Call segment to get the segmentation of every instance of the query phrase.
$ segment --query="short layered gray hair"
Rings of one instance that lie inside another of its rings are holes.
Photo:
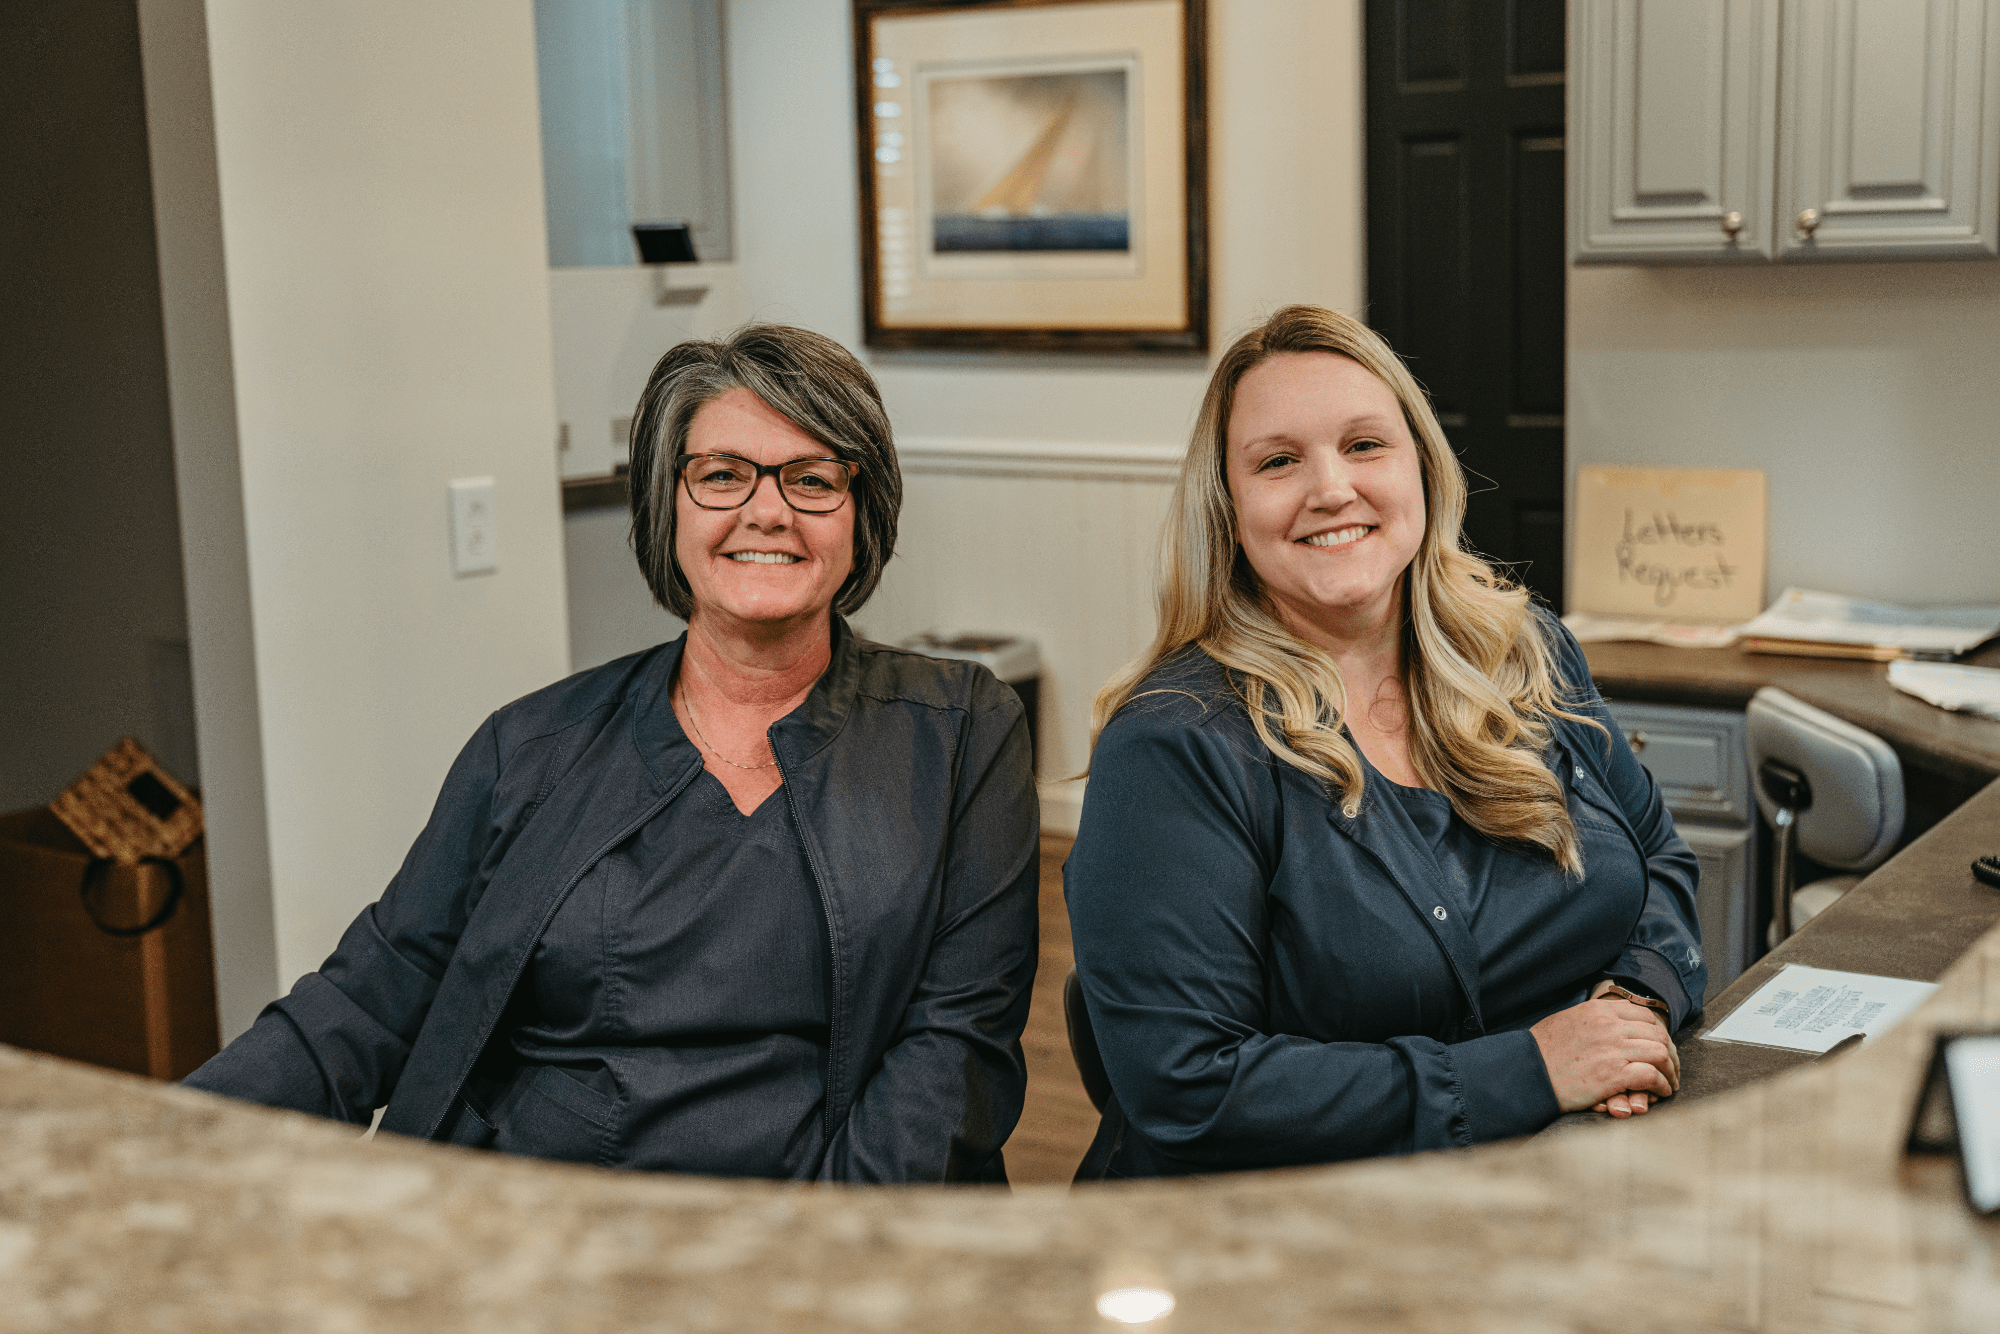
[[[903,489],[890,424],[875,382],[862,364],[839,343],[807,329],[755,322],[715,341],[691,340],[669,350],[654,367],[638,403],[630,440],[631,540],[640,568],[657,602],[685,621],[695,610],[692,590],[675,554],[678,473],[674,464],[686,448],[693,417],[704,405],[732,389],[744,388],[839,458],[858,465],[848,502],[855,507],[853,570],[834,597],[833,609],[845,616],[860,610],[875,590],[894,549]]]

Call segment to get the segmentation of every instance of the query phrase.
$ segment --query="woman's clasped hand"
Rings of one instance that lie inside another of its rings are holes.
[[[1677,1049],[1660,1016],[1653,1010],[1613,997],[1603,997],[1558,1011],[1530,1028],[1546,1065],[1557,1101],[1564,1113],[1590,1109],[1621,1117],[1647,1112],[1651,1098],[1672,1096],[1679,1088],[1680,1066]]]

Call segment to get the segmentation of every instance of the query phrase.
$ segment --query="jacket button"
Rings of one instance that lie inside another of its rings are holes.
[[[1435,906],[1432,911],[1433,915],[1437,920],[1442,921],[1446,920],[1448,916],[1446,909],[1442,906]]]
[[[1574,766],[1574,777],[1576,781],[1580,782],[1584,780],[1585,776],[1584,769],[1580,766]]]

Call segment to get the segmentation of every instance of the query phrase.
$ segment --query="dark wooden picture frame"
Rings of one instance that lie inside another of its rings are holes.
[[[1104,10],[1132,0],[853,0],[861,264],[865,344],[884,350],[974,350],[1111,354],[1200,354],[1209,348],[1205,0],[1154,0],[1179,11],[1180,87],[1179,143],[1171,158],[1180,166],[1182,191],[1172,218],[1165,217],[1170,205],[1129,194],[1109,233],[1097,233],[1073,254],[1051,241],[968,245],[985,269],[967,277],[947,276],[938,289],[992,295],[997,307],[1013,306],[1013,312],[982,324],[974,295],[960,299],[971,308],[962,318],[923,319],[885,309],[884,229],[895,247],[915,225],[887,222],[878,188],[878,152],[893,138],[891,153],[930,129],[908,121],[886,122],[877,112],[884,95],[877,77],[901,79],[877,69],[876,22],[910,18]],[[1140,95],[1120,105],[1117,140],[1129,160],[1158,160],[1159,148],[1129,148],[1127,119],[1135,116],[1158,123],[1164,113],[1139,101],[1158,94],[1139,83]],[[1053,76],[1033,67],[1024,78],[1063,77],[1063,61],[1103,56],[1102,49],[1051,49],[1046,52]],[[1071,101],[1036,142],[1044,169],[1069,121]],[[915,259],[893,251],[889,273],[906,294]],[[1038,293],[1055,293],[1070,310],[1041,320]],[[1103,274],[1088,268],[1100,251],[1125,265],[1123,273]],[[1101,304],[1102,317],[1075,314],[1100,292],[1117,298]],[[955,79],[990,82],[1015,76],[974,70]],[[997,223],[1032,229],[1044,220],[1016,214]],[[1150,317],[1121,321],[1121,311],[1147,302]],[[1180,283],[1157,269],[1163,255],[1178,263]],[[888,188],[916,192],[916,143],[910,142],[912,184]],[[940,253],[935,229],[922,242],[934,263]],[[1155,231],[1178,232],[1178,244],[1149,241]],[[1076,270],[1034,272],[1035,265],[1078,264]],[[1029,275],[1016,280],[1005,271],[1012,263]],[[898,97],[892,115],[901,116],[904,99]],[[970,219],[975,232],[987,220]],[[943,264],[966,262],[955,254]]]

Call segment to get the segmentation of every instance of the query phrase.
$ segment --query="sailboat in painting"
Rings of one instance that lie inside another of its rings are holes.
[[[932,240],[935,253],[1022,252],[1119,252],[1131,249],[1124,69],[937,81],[930,91],[938,130]],[[1020,146],[1023,130],[1033,131],[1024,148]]]

